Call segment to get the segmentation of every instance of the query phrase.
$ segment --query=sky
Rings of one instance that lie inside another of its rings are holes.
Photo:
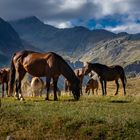
[[[59,28],[68,28],[76,26],[83,26],[89,28],[90,30],[95,29],[105,29],[116,33],[121,32],[136,33],[140,33],[140,0],[0,0],[0,17],[7,21],[12,20],[14,20],[31,16],[35,16],[37,17],[42,21],[47,24],[49,24]]]

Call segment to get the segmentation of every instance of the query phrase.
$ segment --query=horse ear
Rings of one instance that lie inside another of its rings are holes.
[[[84,62],[83,65],[84,66],[88,65],[90,63],[88,62]]]

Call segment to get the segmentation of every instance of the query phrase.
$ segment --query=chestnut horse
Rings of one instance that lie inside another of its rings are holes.
[[[8,96],[8,85],[9,79],[10,69],[8,68],[3,68],[1,69],[0,70],[0,82],[2,85],[2,97],[4,97],[5,83],[6,85],[6,92]]]
[[[92,70],[96,72],[98,74],[100,81],[102,89],[102,93],[103,95],[107,95],[106,84],[107,86],[107,81],[114,81],[114,79],[117,86],[116,92],[115,95],[119,94],[118,93],[119,85],[119,81],[118,83],[119,78],[121,79],[124,91],[124,95],[126,95],[126,89],[125,91],[126,83],[126,78],[124,70],[121,66],[117,65],[112,66],[108,66],[101,64],[97,63],[91,64],[93,63],[87,63],[84,68],[85,68],[85,75],[86,75],[92,71]]]
[[[9,95],[12,95],[13,91],[13,87],[15,79],[15,75],[16,77],[16,88],[17,98],[22,100],[23,99],[24,99],[21,92],[21,82],[26,73],[26,72],[35,77],[41,77],[45,76],[47,80],[46,79],[47,94],[45,99],[48,100],[49,100],[49,93],[51,77],[53,79],[54,91],[54,100],[57,100],[57,95],[56,93],[57,89],[57,85],[58,79],[61,74],[66,78],[68,79],[68,80],[71,84],[72,92],[75,99],[75,100],[79,100],[80,96],[80,90],[79,86],[80,84],[79,80],[71,68],[62,57],[55,53],[51,52],[45,53],[40,53],[31,51],[23,50],[25,51],[21,51],[14,54],[11,61],[11,68],[9,90]],[[17,77],[16,75],[17,73]]]
[[[87,92],[89,96],[90,90],[91,88],[92,91],[93,96],[94,95],[94,91],[96,88],[96,94],[98,94],[98,90],[99,84],[98,86],[98,81],[93,79],[92,77],[91,80],[90,78],[86,85],[85,92],[86,94]]]

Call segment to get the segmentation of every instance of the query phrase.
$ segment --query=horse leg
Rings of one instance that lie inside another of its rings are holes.
[[[104,89],[103,80],[100,79],[101,86],[102,90],[102,94],[104,97]]]
[[[4,96],[4,83],[2,83],[2,99]]]
[[[18,69],[17,74],[18,75],[16,81],[16,95],[18,100],[24,100],[21,90],[21,82],[24,77],[26,73],[26,72],[23,68],[21,69],[22,68]]]
[[[98,88],[96,88],[96,95],[98,95]]]
[[[124,95],[126,95],[126,83],[124,75],[123,77],[122,75],[121,79],[124,91]]]
[[[92,93],[94,96],[94,88],[92,88]]]
[[[115,95],[117,95],[118,94],[119,84],[118,80],[115,80],[115,82],[117,86],[116,92]]]
[[[41,88],[40,93],[40,97],[42,97],[43,88]]]
[[[83,95],[82,90],[82,81],[80,84],[80,94]]]
[[[45,100],[49,100],[49,97],[50,85],[51,78],[46,77],[46,84],[47,92]]]
[[[56,78],[53,78],[54,92],[54,101],[58,100],[57,95],[57,87],[58,77],[54,77]]]
[[[90,89],[87,91],[88,95],[90,95]]]
[[[61,92],[59,88],[57,87],[58,96],[61,96]]]
[[[6,92],[8,98],[8,82],[6,82]]]
[[[107,88],[106,90],[107,86],[107,81],[104,81],[104,85],[105,91],[105,95],[107,95]]]

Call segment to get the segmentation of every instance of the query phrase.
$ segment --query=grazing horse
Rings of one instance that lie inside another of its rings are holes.
[[[1,69],[0,70],[0,82],[2,85],[2,97],[4,97],[5,83],[6,85],[6,91],[8,96],[8,87],[9,77],[10,69],[8,68],[3,68]]]
[[[98,94],[98,90],[99,84],[98,86],[98,81],[93,79],[92,77],[91,80],[90,78],[86,85],[85,92],[86,94],[87,92],[89,96],[90,90],[91,88],[92,91],[93,96],[94,94],[94,89],[96,89],[96,94]]]
[[[79,69],[75,69],[74,72],[78,79],[79,79],[80,83],[80,93],[82,96],[82,86],[84,75],[84,69],[82,68],[77,68]],[[71,92],[71,87],[70,89],[71,86],[68,80],[66,79],[64,79],[64,88],[65,86],[64,90],[65,88],[65,92]]]
[[[77,78],[75,74],[71,68],[62,57],[57,54],[52,52],[44,53],[38,53],[38,52],[23,50],[25,51],[21,51],[14,54],[11,61],[11,68],[9,90],[9,95],[12,95],[13,91],[13,87],[15,79],[15,75],[16,77],[16,88],[17,98],[22,100],[24,99],[21,92],[21,82],[24,77],[26,73],[26,72],[35,77],[41,77],[45,76],[47,80],[46,79],[47,94],[45,99],[48,100],[49,100],[49,93],[51,77],[53,79],[54,91],[54,100],[57,100],[57,95],[56,93],[57,89],[57,85],[58,79],[61,74],[66,78],[68,79],[68,80],[71,84],[72,92],[75,99],[75,100],[79,100],[80,96],[80,86],[79,88],[80,83],[78,78]],[[17,73],[17,77],[16,75]]]
[[[121,66],[117,65],[112,66],[108,66],[101,64],[97,63],[91,64],[93,63],[87,63],[84,68],[85,68],[85,75],[86,75],[92,71],[92,70],[96,72],[98,74],[100,81],[102,89],[102,93],[103,95],[107,95],[106,87],[107,83],[107,81],[114,81],[114,79],[117,86],[116,92],[115,95],[119,94],[118,93],[119,85],[118,79],[120,78],[121,79],[124,91],[124,95],[126,95],[126,89],[125,91],[126,83],[126,78],[124,70]]]
[[[83,68],[79,68],[74,70],[76,76],[79,78],[80,82],[80,94],[82,95],[83,94],[82,91],[82,87],[84,75],[85,75],[84,70]]]
[[[31,82],[32,96],[34,97],[39,95],[41,97],[42,96],[42,92],[44,88],[44,82],[41,78],[37,77],[33,77]]]

